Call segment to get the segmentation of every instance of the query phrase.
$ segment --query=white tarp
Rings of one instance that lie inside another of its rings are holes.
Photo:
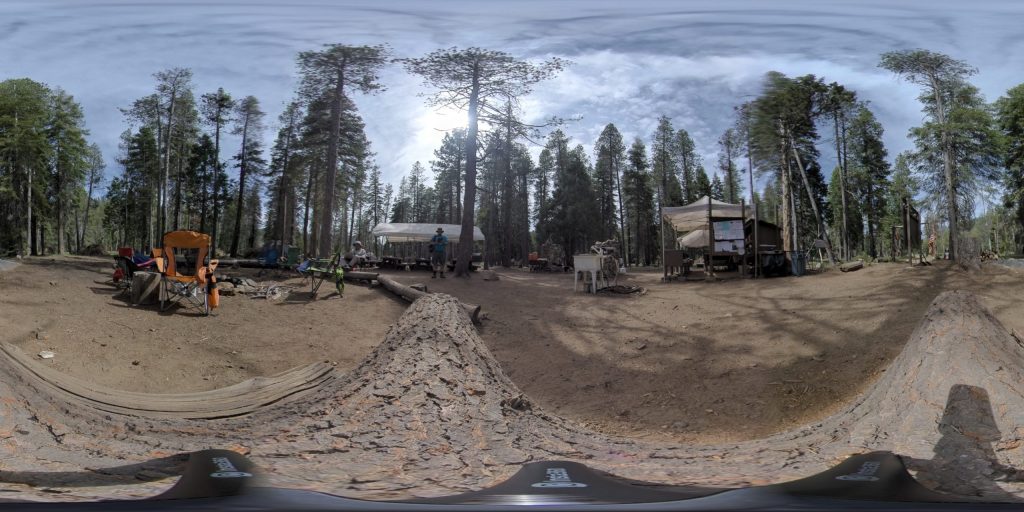
[[[663,218],[670,223],[677,232],[688,232],[700,229],[706,229],[708,221],[708,197],[704,196],[691,204],[677,207],[665,207],[662,211]],[[743,206],[723,202],[711,199],[711,216],[720,219],[742,219]],[[746,213],[752,218],[752,209],[748,208]]]
[[[449,224],[424,224],[402,223],[384,223],[376,225],[372,230],[372,235],[387,237],[388,241],[393,243],[410,242],[428,242],[436,233],[437,228],[441,227],[451,243],[458,242],[461,232],[461,226]],[[473,241],[479,241],[486,240],[480,228],[473,226]]]
[[[707,230],[702,229],[693,231],[682,237],[678,238],[679,245],[684,248],[701,249],[706,249],[708,246],[708,237]],[[724,253],[733,252],[741,255],[744,254],[744,244],[742,240],[715,240],[715,253]]]
[[[708,247],[708,239],[707,230],[703,229],[697,229],[689,233],[682,237],[678,238],[678,242],[681,247],[698,249]]]

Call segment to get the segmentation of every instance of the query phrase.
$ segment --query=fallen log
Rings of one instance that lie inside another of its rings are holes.
[[[353,271],[349,271],[344,273],[344,279],[351,280],[356,280],[369,281],[378,280],[379,273],[373,272]]]
[[[411,302],[429,294],[425,292],[417,290],[402,284],[386,276],[378,276],[377,281],[388,290],[398,295]],[[482,308],[478,305],[474,305],[465,303],[459,302],[469,315],[474,324],[480,324],[479,316]]]
[[[864,267],[864,260],[858,260],[856,261],[850,262],[840,265],[839,268],[842,272],[846,272],[855,271],[860,269]]]

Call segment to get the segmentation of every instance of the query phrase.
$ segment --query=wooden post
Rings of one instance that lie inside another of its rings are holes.
[[[705,276],[708,281],[713,277],[713,267],[714,245],[715,245],[712,214],[713,216],[712,207],[712,199],[709,194],[708,199],[708,254],[705,266]]]
[[[745,198],[741,198],[741,227],[745,225],[746,218],[745,211]],[[746,259],[746,254],[745,251],[741,260],[741,271],[743,276],[745,277],[747,272]],[[744,238],[741,242],[741,247],[745,245],[745,233]],[[743,229],[740,230],[743,232]]]
[[[661,263],[663,267],[663,282],[668,282],[668,272],[665,257],[665,243],[664,230],[665,220],[663,214],[663,205],[659,204],[659,232],[661,240]]]
[[[754,278],[760,277],[761,271],[761,264],[759,256],[759,205],[755,202],[752,203],[754,211],[754,234],[753,238],[754,242],[753,246],[754,262]]]
[[[904,209],[906,241],[907,246],[908,262],[912,266],[913,264],[912,243],[910,238],[911,232],[910,222],[911,220],[909,204],[908,198],[904,197],[902,201]]]

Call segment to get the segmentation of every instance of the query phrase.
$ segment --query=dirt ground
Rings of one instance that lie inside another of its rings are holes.
[[[116,389],[155,393],[172,393],[211,390],[257,376],[267,376],[319,361],[334,363],[341,369],[354,367],[378,344],[406,307],[406,303],[380,291],[354,285],[346,287],[344,298],[338,298],[332,286],[325,283],[315,301],[309,301],[309,291],[302,279],[280,279],[295,290],[287,300],[271,301],[240,295],[221,297],[221,307],[210,317],[198,316],[194,310],[173,309],[160,313],[157,306],[129,306],[127,294],[119,295],[111,283],[111,258],[62,257],[28,259],[14,270],[0,273],[0,341],[10,342],[32,355],[48,349],[57,355],[48,363],[63,372]],[[224,269],[223,274],[247,276],[259,282],[273,279],[273,275],[257,277],[254,269]]]
[[[572,274],[531,273],[518,269],[498,269],[499,281],[484,281],[479,274],[469,279],[431,279],[429,273],[388,272],[403,283],[426,283],[431,291],[445,292],[482,307],[487,317],[479,329],[485,342],[514,382],[539,406],[601,431],[648,439],[708,442],[758,438],[827,416],[874,382],[906,342],[931,300],[944,290],[963,289],[975,292],[1008,328],[1024,333],[1024,308],[1015,299],[1024,289],[1024,274],[994,266],[970,275],[939,261],[931,268],[879,263],[853,273],[830,272],[798,278],[659,283],[660,272],[634,272],[619,281],[647,287],[644,296],[588,295],[572,291]],[[0,273],[0,341],[12,342],[31,355],[49,349],[57,354],[49,363],[61,371],[114,388],[163,393],[208,390],[318,361],[331,361],[341,370],[353,369],[379,342],[407,305],[383,290],[349,284],[344,298],[332,298],[322,290],[319,300],[309,301],[300,279],[283,280],[297,290],[289,299],[276,302],[242,296],[224,297],[214,317],[204,318],[180,311],[161,313],[154,307],[130,307],[109,285],[109,258],[33,258],[13,271]],[[254,271],[224,271],[254,277]]]
[[[479,332],[512,380],[544,408],[602,431],[634,437],[707,443],[758,438],[828,416],[875,381],[905,344],[932,300],[944,290],[960,289],[975,292],[1008,328],[1024,333],[1024,306],[1018,300],[1024,289],[1024,274],[991,265],[979,273],[967,274],[942,260],[929,267],[911,267],[901,264],[876,264],[852,273],[833,271],[816,275],[755,280],[700,281],[660,283],[661,272],[630,273],[618,282],[646,287],[645,296],[588,295],[574,292],[572,274],[531,273],[516,269],[497,270],[501,280],[431,279],[429,275],[394,274],[403,282],[425,282],[431,291],[446,292],[481,306],[488,317]]]

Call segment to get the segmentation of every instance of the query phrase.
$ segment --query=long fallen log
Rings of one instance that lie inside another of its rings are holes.
[[[842,272],[846,272],[855,271],[860,269],[864,267],[864,260],[857,260],[850,262],[846,263],[839,266],[839,268]]]
[[[376,280],[387,289],[409,301],[412,302],[428,294],[412,288],[383,275],[379,275]],[[466,310],[474,324],[480,324],[479,316],[482,308],[478,305],[468,304],[460,301],[461,306]]]
[[[369,281],[378,280],[379,273],[374,272],[352,271],[347,271],[344,275],[344,279],[351,280],[356,280]]]

